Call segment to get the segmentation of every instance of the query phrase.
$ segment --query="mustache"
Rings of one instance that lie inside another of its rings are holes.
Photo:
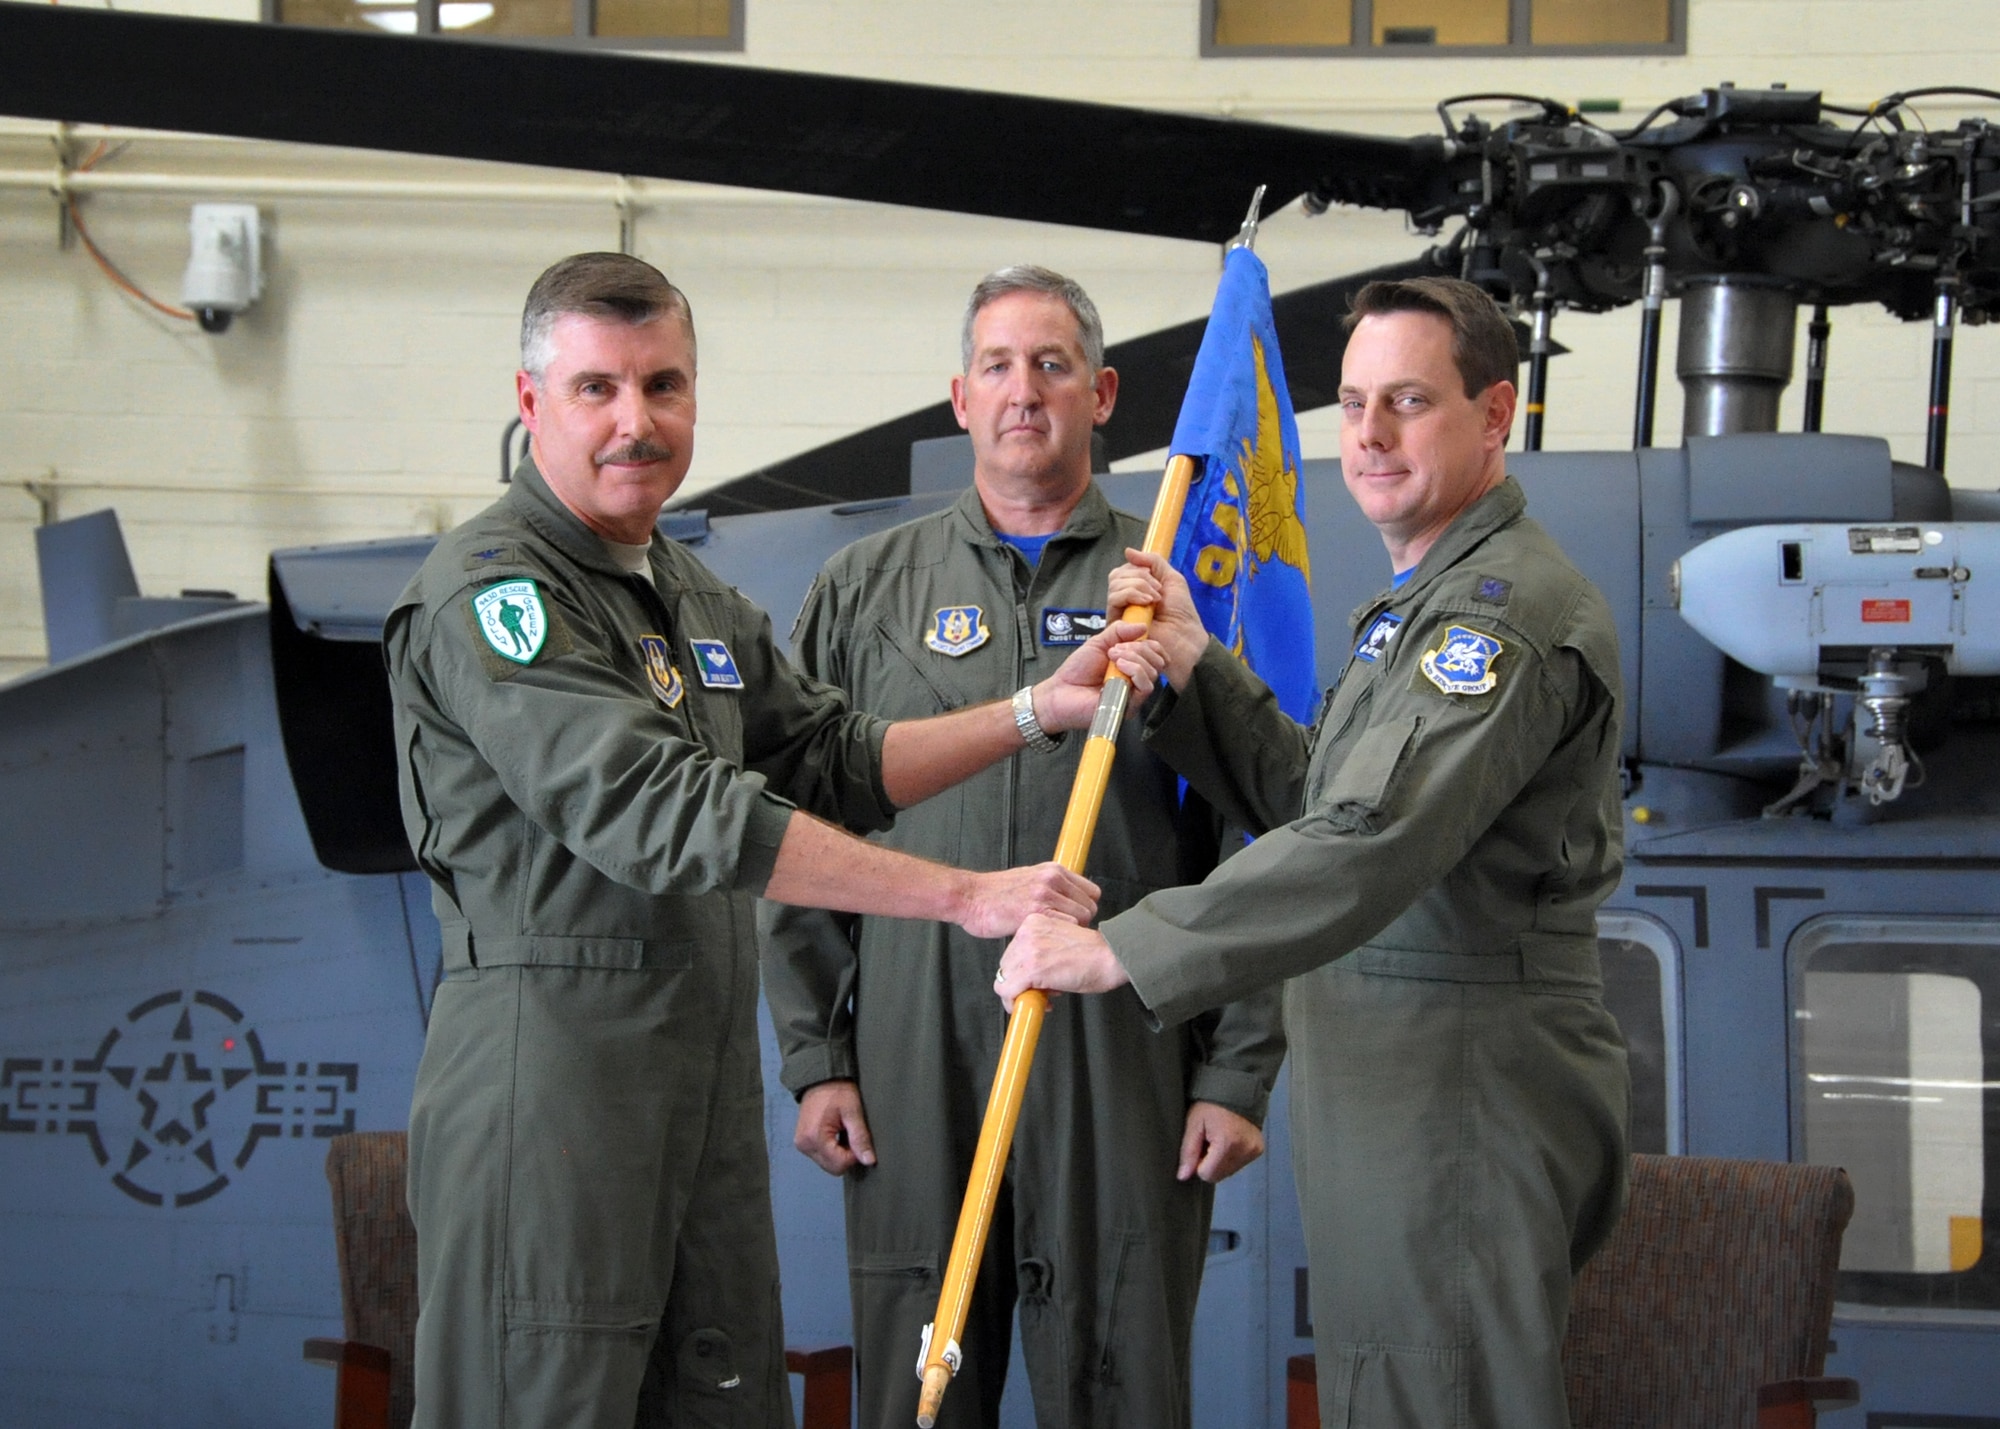
[[[642,440],[630,443],[599,455],[598,464],[631,464],[672,460],[674,453],[669,448]]]

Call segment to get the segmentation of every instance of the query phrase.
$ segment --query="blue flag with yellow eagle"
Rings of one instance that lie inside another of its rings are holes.
[[[1274,328],[1267,269],[1249,248],[1229,251],[1169,453],[1194,457],[1198,463],[1171,559],[1188,581],[1206,627],[1272,688],[1285,712],[1302,723],[1311,722],[1318,703],[1310,572],[1300,475],[1299,440]]]

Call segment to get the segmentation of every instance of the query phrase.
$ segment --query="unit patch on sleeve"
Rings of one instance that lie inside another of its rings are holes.
[[[984,621],[982,608],[976,605],[942,607],[934,612],[933,624],[923,640],[927,647],[946,655],[956,657],[961,656],[987,643],[991,633]]]
[[[515,664],[531,663],[542,648],[548,633],[549,619],[536,585],[532,580],[521,579],[494,585],[474,594],[472,601],[473,610],[480,632],[494,652]]]
[[[1355,658],[1371,663],[1377,662],[1387,649],[1403,622],[1403,616],[1383,611],[1368,627],[1354,651]]]
[[[1447,628],[1439,645],[1422,656],[1420,663],[1422,672],[1436,688],[1449,695],[1480,695],[1492,691],[1499,683],[1492,666],[1504,647],[1498,639],[1460,625],[1452,625]]]
[[[724,642],[719,639],[696,638],[690,640],[700,681],[705,688],[739,690],[744,687],[744,682]]]
[[[1041,643],[1045,646],[1066,646],[1083,644],[1106,628],[1108,623],[1107,613],[1102,610],[1044,607],[1041,614]]]
[[[651,688],[664,707],[671,710],[680,703],[686,691],[679,670],[672,664],[669,643],[659,635],[647,634],[639,636],[639,644]]]

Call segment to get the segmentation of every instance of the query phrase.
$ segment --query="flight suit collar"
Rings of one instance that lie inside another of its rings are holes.
[[[1054,539],[1094,540],[1110,529],[1113,513],[1108,500],[1093,477],[1080,500]],[[993,548],[1005,545],[992,528],[975,484],[968,487],[954,507],[954,524],[960,536],[973,544]]]
[[[1524,517],[1526,506],[1525,495],[1511,474],[1457,517],[1425,554],[1404,586],[1379,594],[1355,609],[1349,623],[1357,628],[1363,619],[1378,609],[1406,604],[1421,598],[1429,586],[1445,572],[1459,564],[1490,536]]]
[[[602,538],[583,523],[553,492],[530,453],[516,466],[505,498],[512,510],[570,559],[591,570],[623,579],[631,575],[611,558]],[[664,539],[655,530],[648,543],[657,546]]]

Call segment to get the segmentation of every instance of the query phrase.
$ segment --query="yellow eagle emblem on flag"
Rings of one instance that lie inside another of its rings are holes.
[[[1298,469],[1286,462],[1277,398],[1268,374],[1263,345],[1253,333],[1251,337],[1257,384],[1257,420],[1255,445],[1246,438],[1242,442],[1243,454],[1240,466],[1246,489],[1250,544],[1260,564],[1274,559],[1294,567],[1310,580],[1310,561],[1306,531],[1298,514]]]

